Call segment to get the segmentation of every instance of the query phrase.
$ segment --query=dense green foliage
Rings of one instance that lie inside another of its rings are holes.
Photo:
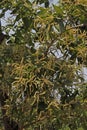
[[[87,8],[87,4],[86,0],[62,0],[58,2],[58,5],[50,5],[49,0],[34,0],[31,2],[28,0],[4,0],[0,2],[1,16],[0,14],[1,19],[4,19],[5,14],[8,10],[10,13],[6,26],[2,26],[2,29],[7,36],[5,41],[0,44],[0,91],[7,95],[8,97],[5,102],[4,108],[6,111],[5,115],[19,124],[20,130],[24,127],[24,130],[87,130],[87,83],[82,69],[87,67]]]

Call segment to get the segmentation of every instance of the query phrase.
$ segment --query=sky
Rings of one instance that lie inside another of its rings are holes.
[[[51,2],[49,3],[53,3],[56,4],[58,1],[59,0],[48,0]]]

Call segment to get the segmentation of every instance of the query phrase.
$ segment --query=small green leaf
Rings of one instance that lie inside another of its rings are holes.
[[[53,4],[54,10],[55,10],[57,15],[60,16],[64,15],[63,14],[63,11],[61,7],[54,5]]]
[[[49,15],[48,10],[49,9],[40,7],[40,11],[38,12],[38,16],[43,17],[47,17]]]
[[[81,127],[76,130],[85,130]]]

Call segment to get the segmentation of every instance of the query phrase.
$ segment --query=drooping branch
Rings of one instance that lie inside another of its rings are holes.
[[[67,29],[68,30],[79,28],[85,30],[87,30],[87,24],[77,24],[79,25],[73,26]]]

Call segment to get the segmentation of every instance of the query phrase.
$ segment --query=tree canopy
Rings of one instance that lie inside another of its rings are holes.
[[[1,118],[0,119],[2,125],[1,129],[10,130],[86,130],[87,128],[87,78],[82,70],[87,68],[87,0],[62,0],[58,1],[58,4],[50,4],[50,0],[4,0],[0,2],[0,8],[1,12],[0,16],[1,20],[0,39],[0,105],[1,109],[0,114]],[[6,24],[1,23],[5,19]],[[7,13],[9,18],[5,18]]]

